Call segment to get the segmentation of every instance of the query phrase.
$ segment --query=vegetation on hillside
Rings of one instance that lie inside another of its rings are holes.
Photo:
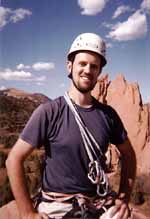
[[[5,93],[1,91],[0,94],[0,145],[2,145],[5,147],[10,147],[14,144],[17,139],[19,134],[22,130],[24,127],[30,116],[34,110],[40,103],[44,102],[47,98],[43,95],[38,94],[21,97],[18,98],[10,95],[6,95]]]

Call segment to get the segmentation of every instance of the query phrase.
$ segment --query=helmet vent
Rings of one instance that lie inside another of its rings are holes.
[[[106,62],[105,54],[106,50],[105,52],[105,43],[100,36],[97,35],[92,33],[84,33],[80,35],[79,35],[74,41],[69,51],[68,56],[68,60],[71,56],[70,55],[78,51],[83,50],[91,51],[96,53],[100,55],[103,59],[103,66],[105,65],[107,61]]]

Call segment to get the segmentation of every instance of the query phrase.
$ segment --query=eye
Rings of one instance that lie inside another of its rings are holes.
[[[87,63],[83,61],[78,64],[82,67],[83,67],[87,65]]]
[[[98,65],[94,64],[91,64],[91,69],[96,70],[98,69]]]

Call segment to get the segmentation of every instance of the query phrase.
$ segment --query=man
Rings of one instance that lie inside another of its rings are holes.
[[[63,216],[72,209],[72,203],[75,199],[78,203],[76,205],[82,210],[85,203],[89,203],[102,213],[101,219],[128,219],[128,210],[126,204],[118,200],[114,206],[110,207],[106,214],[100,211],[106,209],[106,206],[97,200],[103,200],[111,194],[104,169],[105,169],[104,159],[104,154],[107,150],[108,142],[118,145],[122,144],[126,138],[126,133],[119,118],[113,109],[96,101],[91,95],[91,91],[94,87],[103,68],[106,63],[105,52],[105,43],[98,35],[91,33],[83,33],[76,38],[72,45],[68,54],[68,59],[67,66],[71,83],[70,87],[65,96],[61,96],[54,100],[40,106],[34,112],[10,153],[6,162],[9,177],[13,193],[22,219],[39,219],[51,217],[59,218]],[[34,208],[27,189],[24,178],[23,163],[26,158],[34,149],[44,145],[46,156],[43,173],[41,200],[36,209]]]

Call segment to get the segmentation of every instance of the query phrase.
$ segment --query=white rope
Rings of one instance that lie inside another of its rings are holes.
[[[103,156],[103,154],[100,148],[98,143],[97,143],[95,139],[91,133],[85,125],[82,120],[74,106],[67,93],[67,91],[64,96],[66,101],[71,109],[74,115],[76,120],[81,132],[81,134],[84,140],[84,142],[88,142],[89,145],[95,156],[97,157],[96,153],[90,140],[89,139],[89,138],[90,137],[92,141],[100,153],[101,156]],[[89,150],[88,146],[87,148],[86,146],[88,154],[90,153]],[[90,159],[90,161],[93,161],[93,159]],[[87,136],[87,132],[88,134]],[[89,135],[89,136],[88,138],[88,135]]]
[[[109,190],[109,186],[108,179],[100,163],[100,161],[98,157],[92,144],[92,141],[100,153],[101,156],[103,156],[101,149],[93,136],[87,127],[86,127],[77,111],[77,110],[71,100],[67,92],[66,92],[64,96],[65,99],[74,115],[76,121],[79,127],[80,131],[84,144],[86,150],[89,158],[90,159],[89,168],[90,170],[88,174],[88,178],[90,179],[93,184],[97,184],[97,194],[102,197],[106,196],[108,194]],[[97,160],[94,159],[93,155],[94,154]],[[103,193],[100,190],[102,187]],[[92,155],[91,150],[93,153]],[[96,170],[96,174],[95,172]]]

